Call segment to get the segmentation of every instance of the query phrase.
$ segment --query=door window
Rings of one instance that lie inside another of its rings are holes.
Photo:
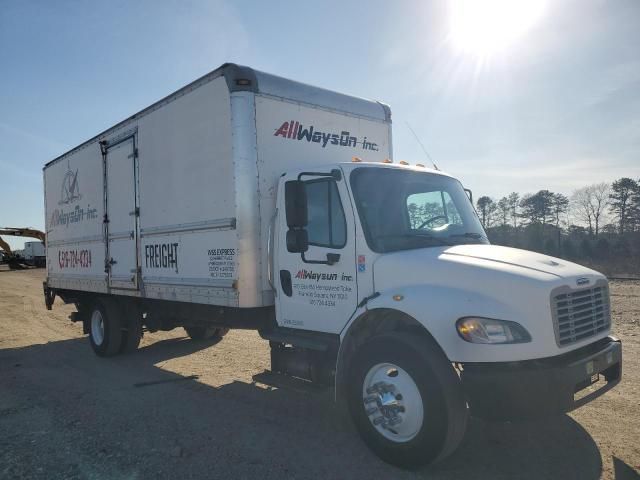
[[[310,245],[339,249],[344,247],[346,243],[346,221],[338,190],[335,181],[322,179],[311,181],[306,183],[308,217],[307,231]]]

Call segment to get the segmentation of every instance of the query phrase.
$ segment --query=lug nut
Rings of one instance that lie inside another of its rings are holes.
[[[386,424],[386,421],[384,417],[378,417],[374,419],[372,423],[377,426],[377,425]]]
[[[403,398],[401,394],[397,394],[395,397],[396,400],[401,401]]]
[[[376,407],[371,407],[367,409],[366,408],[366,412],[367,416],[368,416],[372,415],[378,411],[378,408]]]
[[[371,396],[368,396],[363,399],[365,404],[371,403],[376,401],[377,399],[377,397],[373,395],[369,395]]]
[[[368,395],[373,394],[386,391],[385,390],[385,386],[383,382],[379,382],[368,388],[367,387],[366,392]]]
[[[402,421],[402,419],[398,417],[397,417],[390,419],[388,423],[389,425],[390,426],[394,426],[400,424]]]

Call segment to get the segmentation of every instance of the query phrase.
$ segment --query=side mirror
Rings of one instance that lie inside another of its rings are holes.
[[[469,199],[473,206],[473,194],[471,190],[465,188],[464,190],[466,193]]]
[[[307,199],[305,183],[299,180],[293,180],[285,182],[285,200],[286,220],[288,228],[302,228],[306,227],[308,221],[307,216]]]
[[[291,229],[287,231],[286,238],[286,243],[288,252],[293,253],[303,253],[307,251],[309,246],[308,241],[308,235],[306,230],[302,229]]]

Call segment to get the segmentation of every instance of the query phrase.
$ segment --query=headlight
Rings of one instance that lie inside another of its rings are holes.
[[[462,317],[456,323],[456,328],[458,333],[462,339],[471,343],[488,344],[504,344],[525,343],[531,341],[531,337],[527,330],[519,324],[512,321],[500,320],[478,317]]]

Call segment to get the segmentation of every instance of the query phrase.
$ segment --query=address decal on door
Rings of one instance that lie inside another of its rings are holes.
[[[353,280],[353,276],[342,273],[324,273],[309,271],[304,269],[298,271],[295,276],[296,281],[292,285],[295,294],[305,299],[309,305],[323,307],[334,307],[349,300],[354,289],[349,285]]]

